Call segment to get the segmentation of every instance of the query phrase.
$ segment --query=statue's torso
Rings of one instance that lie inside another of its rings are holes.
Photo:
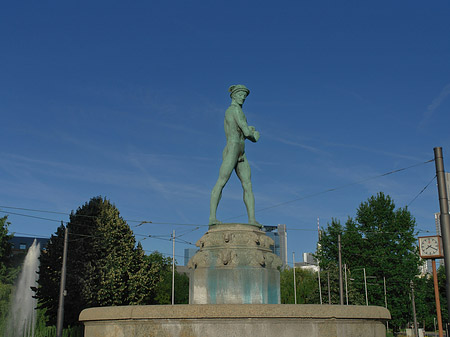
[[[243,115],[242,109],[238,106],[234,105],[230,105],[230,107],[226,110],[224,123],[224,127],[227,140],[227,143],[231,142],[236,143],[244,143],[245,139],[244,135],[237,121],[237,115]]]

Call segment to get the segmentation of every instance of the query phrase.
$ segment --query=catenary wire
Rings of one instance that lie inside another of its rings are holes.
[[[387,172],[382,174],[366,178],[352,183],[346,184],[307,195],[280,203],[270,206],[266,207],[256,210],[258,212],[266,211],[266,210],[282,206],[287,204],[306,199],[355,185],[371,180],[379,178],[410,169],[419,166],[432,162],[434,162],[434,158],[430,160]],[[0,208],[4,208],[28,211],[33,212],[37,212],[57,214],[72,216],[89,217],[96,217],[96,216],[76,214],[54,211],[42,210],[0,205]],[[209,225],[189,224],[176,223],[164,222],[156,222],[145,220],[136,220],[124,219],[124,221],[129,222],[136,222],[141,223],[135,227],[146,223],[167,225],[180,226],[193,226],[206,227]],[[59,220],[37,217],[29,215],[25,215],[17,213],[9,212],[11,214],[33,217],[44,220],[55,221],[59,221]],[[245,215],[241,215],[233,217],[227,218],[226,220],[232,219],[240,217]],[[7,212],[0,210],[0,212],[7,213]]]
[[[350,183],[339,186],[321,191],[314,193],[309,194],[302,197],[297,198],[293,199],[280,203],[276,204],[256,210],[256,212],[260,212],[264,211],[302,200],[317,196],[323,194],[336,191],[344,188],[360,184],[367,181],[379,178],[410,169],[419,166],[435,161],[432,159],[427,161],[419,163],[406,167],[394,170],[378,175],[366,178],[365,179]],[[228,218],[224,219],[226,220],[234,219],[247,215],[242,213],[241,215]]]
[[[436,174],[421,191],[409,202],[407,206],[409,206],[423,193],[434,180],[437,176]]]

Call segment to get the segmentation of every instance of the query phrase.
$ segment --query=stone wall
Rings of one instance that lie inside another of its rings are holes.
[[[84,310],[79,317],[85,326],[85,337],[240,337],[271,337],[275,336],[288,337],[386,337],[385,323],[390,317],[389,311],[383,307],[363,306],[309,305],[229,305],[190,305],[136,306],[93,308]]]

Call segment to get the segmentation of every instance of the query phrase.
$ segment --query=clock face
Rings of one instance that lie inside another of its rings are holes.
[[[439,240],[439,239],[438,235],[434,237],[425,237],[419,238],[420,255],[423,257],[440,257],[441,255]]]

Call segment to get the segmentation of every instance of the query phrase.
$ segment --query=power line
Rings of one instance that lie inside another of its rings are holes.
[[[370,177],[351,183],[313,193],[307,195],[270,206],[258,209],[257,212],[260,212],[285,205],[294,202],[303,200],[323,194],[331,192],[368,181],[400,172],[419,166],[435,161],[432,159],[427,161],[419,163],[406,167],[394,170],[378,175]],[[0,208],[4,208],[34,212],[57,214],[69,216],[73,216],[95,218],[95,215],[86,215],[80,214],[46,210],[0,205]],[[127,222],[136,222],[140,224],[132,227],[138,227],[146,223],[163,225],[182,226],[207,227],[210,225],[189,224],[183,223],[161,222],[155,222],[147,220],[140,220],[122,219]],[[0,210],[0,212],[21,216],[57,222],[61,222],[58,220],[11,212],[4,211]],[[431,182],[430,183],[407,205],[410,205],[428,186]],[[245,215],[243,214],[238,216],[227,218],[227,220],[238,218]]]
[[[41,235],[29,233],[18,232],[14,232],[14,234],[18,234],[28,236],[33,238],[37,238],[48,239],[47,237]]]
[[[410,206],[419,196],[420,195],[426,190],[431,183],[437,176],[435,175],[423,189],[409,202],[407,206]]]
[[[336,191],[347,187],[357,185],[367,181],[379,178],[410,169],[419,166],[435,161],[432,159],[427,161],[416,164],[406,167],[394,170],[378,175],[370,177],[351,183],[328,189],[314,193],[309,194],[304,196],[266,207],[256,210],[256,212],[261,212],[270,209],[286,205],[287,204],[306,199],[317,196],[323,194]],[[246,215],[242,214],[234,217],[227,218],[226,220],[235,219]]]
[[[0,210],[1,213],[10,214],[27,217],[56,222],[60,223],[60,220],[51,219],[13,212],[5,211]],[[166,241],[171,241],[171,239],[165,239],[162,237],[171,237],[171,234],[161,235],[151,235],[136,233],[133,234],[136,236],[141,236],[147,238],[158,239]],[[318,230],[315,228],[302,228],[288,227],[287,230],[290,231],[306,231],[315,232]],[[195,229],[184,233],[177,237],[181,243],[185,243],[191,245],[195,245],[192,243],[178,238],[180,237],[187,234],[199,229],[201,225],[197,225]],[[400,231],[395,232],[375,231],[365,231],[362,233],[387,233],[391,234],[404,233]],[[90,225],[82,224],[76,223],[78,224],[73,224],[76,226],[94,228]],[[418,232],[429,232],[429,230],[420,230],[419,228]],[[71,233],[71,235],[81,235],[79,234]],[[64,222],[67,224],[69,222]],[[90,236],[93,237],[95,236]]]
[[[68,216],[72,216],[92,218],[96,218],[96,215],[88,215],[73,213],[45,210],[10,206],[0,205],[0,208],[19,210],[33,212],[46,213],[64,215]],[[124,221],[129,222],[140,223],[134,227],[138,227],[144,224],[159,224],[164,225],[183,226],[208,227],[208,225],[191,224],[171,222],[157,222],[146,220],[141,220],[123,219]],[[7,211],[0,211],[0,212],[31,217],[36,217],[34,218],[40,219],[60,222],[61,220],[50,219],[46,218],[37,217],[29,215],[24,215],[19,213],[15,213]]]
[[[21,216],[43,220],[56,222],[60,223],[62,220],[58,220],[30,215],[7,211],[0,210],[1,213],[16,215]],[[170,238],[171,236],[170,234],[162,235],[151,235],[136,233],[133,234],[136,236],[141,236],[147,238],[164,240],[165,241],[171,241],[171,239],[164,239],[163,236]],[[195,246],[194,244],[185,240],[179,239],[179,237],[187,234],[199,229],[203,225],[196,225],[197,227],[192,230],[186,232],[176,237],[180,242]],[[318,230],[315,228],[302,228],[288,227],[287,230],[290,231],[308,231],[315,232]],[[401,231],[392,232],[378,231],[365,231],[362,233],[381,233],[379,234],[386,233],[393,234],[404,233]],[[83,224],[78,223],[74,226],[76,226],[95,228],[90,225]],[[434,177],[428,184],[419,194],[420,195],[429,185],[434,179]],[[418,229],[419,232],[431,232],[428,230],[422,230]],[[70,233],[73,235],[82,235],[80,234]],[[63,222],[67,224],[70,222]],[[169,224],[167,223],[160,223],[163,224]],[[152,224],[158,224],[157,222]],[[33,233],[29,235],[34,235]],[[5,206],[0,206],[1,207]]]
[[[20,216],[32,218],[37,219],[43,220],[56,222],[60,223],[61,221],[62,220],[58,220],[47,218],[35,216],[23,214],[7,211],[0,210],[1,213],[10,214]]]

